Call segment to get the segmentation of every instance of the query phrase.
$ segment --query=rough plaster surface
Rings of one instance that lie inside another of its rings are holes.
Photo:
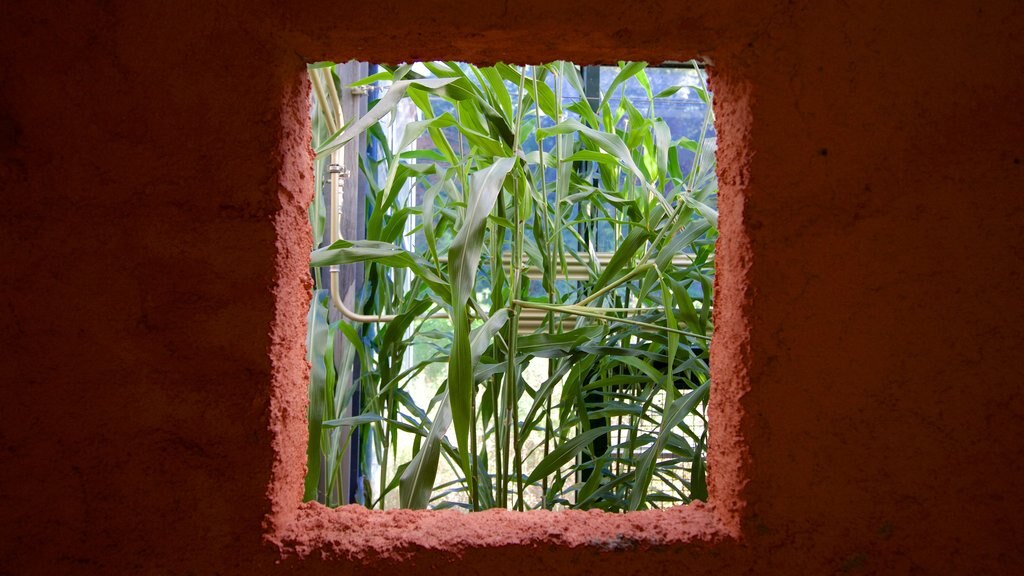
[[[375,573],[815,573],[1015,573],[1023,569],[1024,307],[1021,302],[1024,243],[1024,122],[1020,4],[953,1],[921,11],[888,3],[720,2],[692,7],[675,2],[455,2],[301,3],[253,0],[198,7],[152,1],[52,4],[8,2],[0,27],[0,187],[2,393],[0,400],[0,573],[304,574]],[[714,369],[710,504],[655,513],[376,513],[299,504],[304,446],[304,333],[308,239],[304,204],[311,198],[304,63],[320,59],[392,61],[433,58],[517,62],[687,59],[696,55],[712,63],[720,139],[721,229]]]

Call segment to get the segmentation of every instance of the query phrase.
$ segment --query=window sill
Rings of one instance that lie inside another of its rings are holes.
[[[268,537],[283,557],[317,557],[327,560],[358,561],[401,557],[406,559],[417,552],[435,555],[439,552],[457,554],[476,549],[493,549],[511,547],[589,548],[596,552],[630,550],[646,550],[663,546],[710,545],[736,539],[709,504],[699,503],[662,510],[641,511],[624,514],[580,510],[518,512],[500,509],[469,513],[457,511],[415,511],[409,510],[375,511],[352,505],[331,509],[316,503],[304,503]]]

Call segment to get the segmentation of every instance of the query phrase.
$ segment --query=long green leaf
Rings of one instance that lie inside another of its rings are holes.
[[[304,501],[316,500],[320,476],[321,458],[322,423],[324,418],[325,391],[327,384],[327,367],[324,359],[328,329],[327,309],[323,302],[327,295],[327,290],[319,290],[314,293],[307,318],[307,359],[311,366],[309,393],[308,426],[309,440],[307,448],[307,471],[305,479]]]
[[[472,397],[475,392],[474,375],[469,336],[470,326],[467,304],[472,295],[483,246],[485,225],[505,178],[511,170],[515,162],[515,158],[502,158],[489,167],[473,174],[466,213],[461,227],[449,249],[449,274],[454,335],[449,364],[449,390],[457,442],[464,470],[469,477],[469,430],[473,420],[471,412]]]
[[[456,80],[452,78],[439,78],[435,79],[403,80],[392,83],[387,93],[364,115],[341,129],[315,150],[316,158],[320,159],[343,146],[378,122],[396,107],[410,87],[417,87],[427,90],[439,90]]]
[[[604,426],[593,428],[562,443],[538,464],[528,477],[525,483],[530,484],[536,483],[543,477],[554,473],[598,438],[613,431],[628,428],[625,426]]]
[[[399,487],[401,507],[405,508],[422,509],[427,506],[436,476],[443,438],[452,420],[451,405],[446,391],[437,415],[432,423],[427,437],[422,446],[402,473]]]
[[[659,435],[655,442],[640,458],[636,472],[637,476],[631,492],[628,510],[639,510],[645,499],[657,460],[660,456],[672,430],[683,422],[684,418],[694,410],[701,401],[705,399],[710,387],[710,380],[684,396],[677,398],[666,410]]]
[[[311,266],[318,267],[370,261],[379,262],[395,268],[410,268],[440,296],[446,301],[450,300],[451,294],[446,282],[433,270],[431,265],[421,257],[392,244],[369,240],[350,241],[341,239],[328,246],[314,251],[311,255]]]
[[[706,440],[706,430],[699,439],[697,447],[693,450],[693,454],[691,466],[690,495],[692,499],[697,500],[707,501],[708,497],[708,491],[706,477],[706,464],[704,459],[704,455]]]
[[[560,334],[549,334],[545,333],[521,336],[518,341],[517,349],[519,353],[538,357],[551,358],[566,356],[583,345],[603,336],[606,332],[606,327],[593,325],[576,329]]]

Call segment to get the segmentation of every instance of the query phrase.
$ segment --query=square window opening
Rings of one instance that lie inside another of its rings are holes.
[[[702,66],[694,62],[581,67],[568,62],[523,66],[425,62],[390,67],[351,62],[309,65],[316,195],[308,213],[316,247],[311,259],[315,287],[308,317],[309,435],[305,497],[333,507],[353,503],[374,509],[595,509],[617,512],[664,508],[707,499],[707,430],[718,187],[715,166],[716,133],[710,93]]]

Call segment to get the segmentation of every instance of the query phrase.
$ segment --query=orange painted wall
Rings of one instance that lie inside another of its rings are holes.
[[[177,3],[7,2],[0,20],[0,235],[0,377],[0,574],[234,574],[646,572],[741,574],[908,573],[1017,573],[1024,567],[1024,304],[1024,88],[1020,3],[946,1],[921,9],[892,2],[616,2],[342,1]],[[295,458],[306,432],[286,423],[302,419],[307,236],[304,204],[311,197],[304,64],[318,59],[389,61],[442,58],[487,62],[678,60],[697,56],[711,62],[721,137],[722,240],[713,366],[719,398],[713,452],[711,505],[648,523],[643,517],[564,516],[551,521],[558,526],[589,524],[602,537],[589,541],[519,529],[514,515],[374,514],[295,507]],[[413,544],[389,545],[386,529],[414,530]],[[280,528],[296,520],[328,528],[302,536]]]

